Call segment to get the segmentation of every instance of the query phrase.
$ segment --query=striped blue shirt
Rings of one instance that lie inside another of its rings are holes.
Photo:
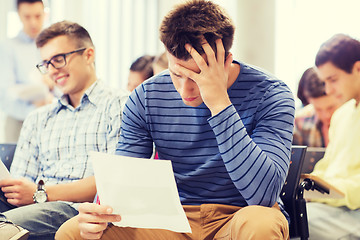
[[[185,105],[175,88],[167,71],[146,81],[135,90],[131,95],[125,106],[121,134],[117,148],[116,153],[120,155],[147,158],[151,156],[154,142],[159,154],[159,158],[171,160],[182,204],[198,205],[205,203],[214,203],[240,206],[255,205],[272,206],[278,200],[281,189],[286,178],[289,162],[295,109],[293,95],[287,86],[281,81],[272,76],[246,64],[235,62],[240,65],[241,69],[236,81],[228,90],[232,104],[215,116],[211,116],[210,111],[204,103],[197,107],[192,107]]]
[[[25,177],[37,183],[40,179],[44,180],[45,184],[50,185],[75,181],[93,175],[93,170],[92,165],[88,160],[90,150],[91,151],[114,153],[120,134],[120,127],[122,115],[122,109],[127,98],[127,94],[116,94],[112,92],[97,81],[91,86],[86,91],[82,98],[79,106],[74,108],[69,104],[67,95],[65,95],[55,103],[40,108],[29,114],[23,125],[11,169],[11,175],[14,177]]]

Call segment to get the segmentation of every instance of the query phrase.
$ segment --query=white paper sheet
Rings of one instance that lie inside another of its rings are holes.
[[[7,179],[7,178],[11,178],[11,176],[8,170],[1,159],[0,157],[0,180]]]
[[[97,190],[101,204],[105,204],[111,206],[116,214],[120,214],[123,219],[119,222],[112,223],[117,226],[128,227],[158,229],[166,229],[177,232],[191,232],[190,226],[180,201],[172,168],[171,161],[164,160],[144,159],[121,156],[95,152],[90,152],[90,158],[92,161],[95,175]]]

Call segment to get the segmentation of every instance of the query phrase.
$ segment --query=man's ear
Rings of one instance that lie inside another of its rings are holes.
[[[88,63],[93,63],[95,60],[95,51],[94,47],[89,47],[85,50],[84,55],[85,56]]]
[[[360,61],[356,61],[353,66],[353,70],[355,73],[360,74]]]

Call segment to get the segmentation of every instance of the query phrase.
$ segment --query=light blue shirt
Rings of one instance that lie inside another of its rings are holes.
[[[0,82],[0,110],[12,117],[19,120],[24,120],[25,118],[35,107],[30,101],[26,101],[13,94],[13,93],[10,89],[21,84],[31,84],[35,82],[41,83],[41,75],[36,68],[36,64],[41,61],[40,53],[35,44],[35,40],[31,38],[22,31],[14,38],[6,40],[0,43],[0,71],[1,75]]]

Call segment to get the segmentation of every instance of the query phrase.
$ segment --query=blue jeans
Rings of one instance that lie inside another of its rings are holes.
[[[60,202],[48,202],[28,205],[26,206],[18,207],[5,211],[0,214],[0,218],[5,217],[9,220],[22,227],[26,229],[30,232],[29,240],[49,240],[53,240],[56,232],[61,225],[67,220],[73,217],[79,212],[68,203],[58,201]],[[4,202],[0,202],[0,209],[4,209],[5,207],[3,203]]]

